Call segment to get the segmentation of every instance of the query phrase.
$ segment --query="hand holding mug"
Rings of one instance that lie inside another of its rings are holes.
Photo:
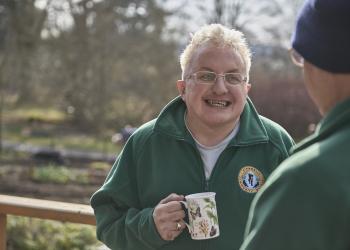
[[[182,208],[179,202],[183,200],[185,196],[174,194],[170,194],[169,196],[159,202],[159,203],[155,208],[153,214],[153,218],[158,232],[162,239],[167,240],[173,240],[184,230],[185,226],[183,219],[185,217],[185,213]]]

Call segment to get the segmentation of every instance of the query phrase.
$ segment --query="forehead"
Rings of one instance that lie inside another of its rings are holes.
[[[218,47],[211,45],[203,46],[198,48],[193,54],[191,61],[190,66],[193,70],[208,69],[218,72],[220,71],[227,72],[231,71],[244,72],[244,65],[243,60],[240,54],[233,48],[225,46],[223,47]]]

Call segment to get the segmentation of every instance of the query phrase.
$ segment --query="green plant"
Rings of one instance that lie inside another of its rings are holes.
[[[10,171],[11,170],[10,167],[6,166],[5,167],[1,167],[0,170],[0,177],[5,177]]]
[[[89,177],[87,172],[85,171],[83,172],[75,169],[71,169],[67,167],[63,166],[47,165],[49,166],[42,166],[37,168],[33,168],[31,175],[32,180],[43,183],[47,183],[66,184],[70,182],[75,182],[81,184],[85,184],[89,183]]]
[[[90,169],[101,170],[109,170],[111,168],[111,164],[109,163],[96,161],[91,163],[90,162],[89,167]]]
[[[64,223],[53,221],[29,218],[23,217],[9,216],[8,223],[7,224],[8,250],[16,250],[18,249],[25,250],[89,250],[96,249],[99,244],[95,236],[95,227],[91,226],[69,223]]]
[[[49,122],[53,123],[57,122],[61,122],[67,119],[66,114],[59,110],[52,108],[46,108],[33,107],[29,108],[19,108],[12,110],[7,111],[5,114],[6,116],[16,120],[34,121],[41,122]]]
[[[79,173],[72,176],[71,180],[77,183],[82,184],[88,184],[89,182],[89,176],[87,172],[81,172],[83,173]]]
[[[28,153],[16,151],[12,151],[7,149],[2,149],[0,156],[1,156],[0,159],[3,160],[9,160],[9,161],[21,159],[28,158]]]
[[[52,165],[48,165],[50,166],[44,167],[34,168],[32,172],[32,176],[31,176],[34,181],[47,183],[48,182],[59,184],[67,184],[70,179],[70,171],[65,167],[57,167]]]
[[[3,139],[16,143],[25,143],[40,146],[53,146],[57,148],[76,149],[81,150],[103,152],[103,153],[116,154],[121,150],[121,146],[113,144],[110,138],[115,131],[115,129],[105,129],[102,135],[86,131],[82,131],[80,127],[72,126],[70,118],[64,113],[56,109],[48,107],[49,108],[24,108],[19,107],[9,109],[4,112],[3,128],[4,127]]]

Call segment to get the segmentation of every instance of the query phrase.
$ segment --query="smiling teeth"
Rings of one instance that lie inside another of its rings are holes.
[[[211,105],[213,106],[220,107],[226,107],[228,103],[225,101],[210,100],[206,101]]]

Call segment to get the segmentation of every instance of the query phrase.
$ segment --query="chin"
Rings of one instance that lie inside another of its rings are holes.
[[[209,126],[214,127],[226,126],[230,124],[232,124],[234,123],[236,119],[231,118],[227,119],[229,118],[217,117],[214,117],[206,119],[206,122]]]

